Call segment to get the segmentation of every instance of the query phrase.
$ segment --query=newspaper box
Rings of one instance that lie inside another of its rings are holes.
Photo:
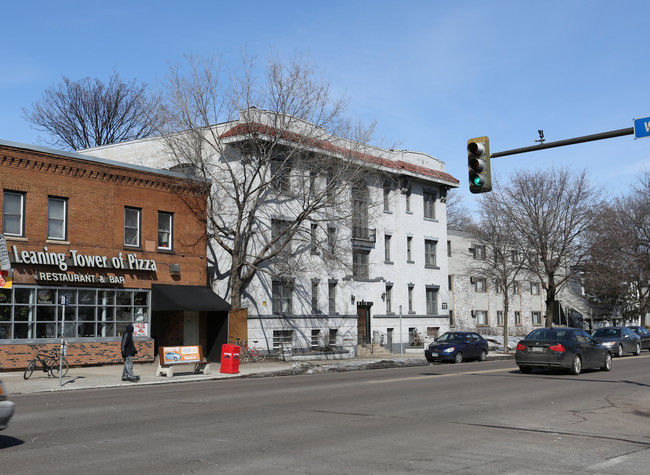
[[[230,373],[234,374],[239,373],[240,348],[238,345],[228,344],[224,344],[222,347],[221,362],[221,366],[220,373]]]

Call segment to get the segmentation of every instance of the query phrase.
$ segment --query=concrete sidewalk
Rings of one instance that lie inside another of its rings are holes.
[[[9,395],[56,391],[64,391],[86,389],[176,383],[220,379],[250,377],[264,377],[316,373],[337,372],[411,366],[425,366],[429,364],[423,356],[405,354],[404,357],[376,358],[369,357],[338,360],[299,361],[285,361],[269,358],[261,363],[240,363],[239,373],[221,373],[221,365],[217,363],[210,363],[210,374],[192,374],[193,366],[187,365],[174,367],[174,377],[156,376],[157,363],[134,364],[134,373],[142,378],[136,383],[121,381],[123,365],[113,365],[78,367],[72,367],[61,381],[61,386],[58,378],[51,378],[42,371],[34,371],[29,380],[24,380],[23,371],[0,372],[0,376]],[[488,356],[488,360],[512,358],[512,354],[508,355],[492,352]]]

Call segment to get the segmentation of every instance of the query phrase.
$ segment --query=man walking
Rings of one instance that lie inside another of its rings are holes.
[[[133,374],[133,357],[137,354],[137,350],[134,345],[133,336],[134,327],[129,324],[122,336],[121,347],[121,352],[124,359],[124,367],[122,375],[122,381],[127,381],[136,382],[141,379]]]

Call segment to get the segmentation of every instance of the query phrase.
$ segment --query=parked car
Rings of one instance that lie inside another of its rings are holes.
[[[641,349],[650,349],[650,331],[646,327],[640,326],[629,326],[628,328],[632,329],[641,339]]]
[[[14,412],[15,404],[8,399],[4,384],[0,381],[0,430],[5,429]]]
[[[587,332],[576,328],[555,327],[551,328],[539,328],[534,330],[516,345],[515,359],[521,373],[530,373],[533,368],[561,368],[568,369],[572,374],[577,375],[585,368],[599,368],[605,371],[611,370],[612,364],[612,354],[608,348],[600,344]]]
[[[639,356],[641,349],[641,338],[629,328],[617,326],[612,326],[595,329],[591,334],[597,341],[610,349],[615,356],[622,357],[624,353],[629,352]]]
[[[481,336],[477,333],[471,332],[456,331],[444,333],[428,346],[425,350],[425,357],[429,362],[440,361],[451,361],[455,363],[460,363],[464,360],[473,359],[477,359],[480,361],[486,361],[488,350],[488,342]]]

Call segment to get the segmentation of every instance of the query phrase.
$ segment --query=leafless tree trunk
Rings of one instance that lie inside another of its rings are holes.
[[[219,255],[228,255],[229,268],[220,270],[219,279],[229,278],[231,306],[239,307],[247,287],[258,273],[266,272],[276,277],[291,277],[310,265],[309,255],[318,254],[331,266],[351,267],[351,253],[342,239],[332,239],[331,225],[345,224],[349,229],[354,223],[353,189],[367,186],[369,168],[381,175],[381,158],[377,149],[367,146],[374,128],[351,124],[343,118],[348,101],[330,96],[329,86],[318,78],[310,65],[301,59],[285,62],[273,55],[258,78],[256,66],[245,59],[239,69],[224,74],[215,60],[189,57],[185,67],[172,67],[162,95],[165,106],[156,114],[163,119],[161,133],[173,162],[211,180],[213,185],[207,218],[211,238],[216,245],[212,264],[219,265]]]
[[[153,123],[155,119],[150,116],[152,102],[147,92],[146,83],[137,84],[135,80],[126,83],[120,78],[118,73],[114,73],[107,85],[99,79],[84,78],[75,82],[64,76],[63,82],[46,90],[41,99],[28,108],[23,108],[23,114],[36,130],[47,132],[52,138],[44,142],[63,149],[76,150],[134,140],[152,135],[155,129]]]
[[[546,291],[546,326],[552,326],[556,307],[555,303],[558,290],[572,277],[570,267],[583,265],[588,250],[585,235],[594,218],[594,214],[601,205],[601,193],[589,183],[586,172],[575,174],[566,169],[553,168],[548,170],[529,171],[525,170],[517,172],[511,177],[509,185],[493,192],[499,216],[511,227],[523,257],[527,254],[526,265],[528,271],[538,276]]]
[[[471,261],[479,268],[477,270],[496,286],[503,299],[504,317],[504,351],[508,352],[509,320],[509,307],[511,291],[524,270],[525,259],[521,252],[521,246],[517,244],[517,236],[514,227],[508,224],[501,215],[498,201],[494,193],[482,195],[479,208],[480,221],[469,227],[468,231],[472,234],[477,243],[485,247],[485,260],[475,260]]]

